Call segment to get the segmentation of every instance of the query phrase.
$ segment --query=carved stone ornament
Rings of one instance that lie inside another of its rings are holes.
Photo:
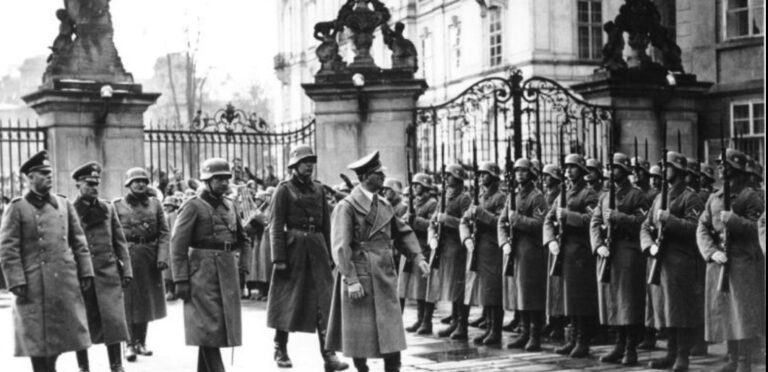
[[[48,59],[48,64],[43,77],[43,83],[47,84],[56,79],[92,80],[101,82],[132,83],[133,79],[131,74],[125,71],[113,40],[113,30],[109,8],[109,0],[65,0],[65,8],[56,11],[56,17],[60,20],[59,33],[50,48],[52,52]]]
[[[321,67],[317,74],[329,74],[341,71],[347,66],[339,54],[339,48],[337,38],[340,26],[337,21],[328,21],[315,24],[314,29],[314,37],[322,43],[317,47],[315,52],[320,63]]]
[[[352,40],[354,48],[356,54],[353,63],[349,66],[351,69],[360,68],[364,69],[369,68],[376,68],[375,62],[370,54],[370,49],[372,45],[374,37],[373,33],[376,28],[387,22],[390,18],[389,10],[379,0],[348,0],[341,8],[338,14],[337,21],[352,32]]]
[[[403,36],[405,25],[400,22],[396,22],[394,31],[386,23],[381,26],[384,42],[392,52],[392,69],[399,69],[414,72],[418,71],[418,65],[417,50],[413,43]]]

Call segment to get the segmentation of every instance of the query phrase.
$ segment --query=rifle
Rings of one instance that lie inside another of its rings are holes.
[[[613,169],[614,162],[613,161],[613,131],[609,132],[608,157],[610,174],[609,189],[609,218],[604,219],[604,225],[603,226],[606,232],[605,244],[609,251],[611,251],[613,236],[613,229],[610,220],[610,212],[616,209],[616,190]],[[611,263],[610,256],[600,259],[601,264],[598,277],[600,282],[607,284],[611,282]],[[637,164],[637,138],[635,138],[635,150],[636,166]]]
[[[406,222],[409,226],[413,226],[414,218],[415,220],[414,196],[414,191],[412,187],[412,181],[413,177],[411,168],[410,153],[406,151],[407,162],[406,169],[407,167],[408,189],[409,193],[408,194],[408,219]],[[410,260],[406,260],[403,267],[403,272],[412,272],[413,265]]]
[[[446,167],[445,160],[445,144],[444,141],[441,145],[441,158],[443,162],[441,166],[441,180],[442,194],[441,192],[438,214],[445,213],[446,209],[446,196],[447,192],[446,185],[446,177],[444,176]],[[430,263],[430,269],[439,269],[439,264],[441,252],[441,244],[442,228],[443,224],[437,221],[436,233],[437,246],[432,256]]]
[[[516,190],[514,168],[511,158],[511,153],[510,138],[507,137],[506,161],[505,168],[505,179],[506,179],[509,196],[508,211],[517,211],[516,202]],[[512,250],[508,256],[508,260],[504,269],[504,276],[514,277],[514,250],[516,246],[514,230],[510,223],[509,230],[509,245]]]
[[[561,252],[555,256],[555,259],[550,269],[549,276],[562,276],[562,252],[564,239],[565,221],[561,218],[558,222],[558,229],[557,240],[561,250]],[[562,170],[565,171],[564,137],[563,136],[563,127],[559,128],[559,164]],[[564,179],[560,184],[559,207],[562,208],[566,208],[566,183]]]
[[[654,258],[652,255],[650,258],[650,269],[647,280],[647,284],[656,285],[660,285],[661,265],[661,259],[660,255],[662,250],[663,242],[664,238],[663,233],[663,225],[657,221],[657,231],[656,244],[659,250]],[[665,178],[663,179],[661,185],[660,206],[660,210],[666,210],[668,205],[667,201],[668,197],[668,184]],[[662,177],[666,178],[667,167],[666,162],[667,154],[668,150],[666,146],[666,135],[663,135],[663,146],[661,162],[661,169]],[[665,130],[661,133],[666,133],[666,127]]]
[[[479,204],[479,180],[477,156],[477,141],[476,136],[473,140],[472,154],[473,162],[473,178],[474,176],[473,185],[474,186],[473,193],[473,205],[478,208]],[[475,246],[470,258],[470,263],[469,267],[470,271],[477,271],[477,247]],[[472,228],[473,228],[471,238],[473,245],[476,243],[476,237],[478,228],[477,223],[477,218],[475,217],[473,221]]]
[[[723,130],[723,122],[721,118],[720,126],[721,148],[721,162],[724,168],[723,171],[723,208],[726,212],[731,210],[730,187],[728,177],[729,170],[727,161],[726,160],[726,148]],[[719,292],[725,293],[729,293],[729,272],[730,266],[727,260],[722,266],[718,277],[717,288]],[[721,240],[721,247],[727,258],[729,250],[728,247],[727,231],[724,223]]]

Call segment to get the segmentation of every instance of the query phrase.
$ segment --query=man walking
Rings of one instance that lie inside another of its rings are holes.
[[[205,185],[203,191],[186,202],[179,211],[171,239],[171,268],[177,296],[184,301],[184,323],[186,345],[198,346],[198,372],[221,372],[225,371],[219,348],[241,346],[241,312],[238,273],[247,272],[249,246],[234,204],[231,200],[224,196],[229,190],[229,181],[232,176],[228,162],[220,158],[211,158],[202,163],[201,178]]]
[[[323,185],[311,178],[318,158],[308,145],[299,145],[291,150],[288,166],[291,172],[291,178],[280,183],[275,191],[270,219],[270,229],[273,271],[267,306],[267,326],[275,329],[274,344],[274,359],[278,366],[283,368],[293,366],[286,350],[289,332],[317,332],[321,356],[324,361],[325,371],[336,371],[348,369],[348,365],[340,361],[332,350],[325,346],[326,331],[333,283],[331,254],[329,250],[331,228],[330,209]]]
[[[91,340],[93,344],[105,343],[111,372],[122,372],[121,342],[131,340],[126,322],[123,288],[132,281],[132,269],[126,241],[115,209],[109,202],[98,198],[101,175],[101,165],[95,162],[90,162],[83,165],[73,172],[72,177],[76,182],[79,195],[74,204],[90,250],[94,271],[94,285],[84,295]],[[89,372],[88,350],[77,351],[76,355],[80,372]]]
[[[55,372],[56,359],[61,353],[85,349],[91,345],[82,291],[91,289],[94,275],[90,253],[73,205],[62,196],[52,194],[52,169],[47,151],[41,151],[22,164],[19,171],[27,177],[29,189],[23,197],[13,199],[5,209],[0,227],[0,265],[10,292],[16,296],[13,306],[13,313],[15,336],[15,356],[30,356],[34,372]]]
[[[161,203],[157,198],[149,195],[149,174],[146,170],[137,167],[127,170],[125,186],[130,190],[124,197],[115,199],[113,203],[120,220],[128,245],[133,273],[133,280],[125,289],[125,298],[126,318],[131,336],[126,352],[126,359],[130,362],[136,361],[137,355],[149,356],[153,354],[146,346],[148,323],[166,317],[166,307],[162,271],[168,267],[168,245],[170,232]]]
[[[411,228],[395,217],[392,206],[376,194],[383,185],[385,176],[378,152],[374,152],[348,166],[359,176],[360,184],[333,210],[332,229],[333,258],[339,270],[334,285],[327,343],[329,349],[340,351],[353,359],[357,372],[368,372],[367,358],[384,358],[384,372],[399,372],[401,363],[400,352],[406,348],[405,335],[397,295],[397,273],[392,260],[392,242],[426,276],[430,268],[421,253],[421,248]]]

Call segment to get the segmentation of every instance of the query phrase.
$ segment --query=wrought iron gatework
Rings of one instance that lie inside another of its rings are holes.
[[[21,195],[24,189],[24,178],[19,171],[20,165],[37,152],[47,148],[47,132],[45,128],[40,128],[37,122],[17,120],[14,121],[9,119],[4,121],[0,119],[0,198],[6,198],[10,199]]]
[[[194,122],[196,129],[191,130],[170,128],[160,125],[149,124],[144,130],[145,161],[152,174],[153,182],[162,180],[170,175],[184,179],[199,178],[200,164],[206,159],[214,157],[224,158],[233,164],[235,181],[246,181],[251,178],[263,179],[268,173],[268,167],[272,167],[276,172],[285,169],[291,147],[298,144],[308,144],[315,148],[315,118],[306,118],[302,124],[287,131],[270,131],[266,122],[254,114],[248,114],[227,104],[227,107],[218,111],[211,117],[197,118]],[[275,176],[282,177],[278,172]]]
[[[509,78],[491,77],[480,80],[452,99],[439,105],[417,108],[414,113],[415,126],[409,132],[410,147],[416,150],[415,165],[419,171],[431,173],[445,163],[457,162],[466,165],[471,164],[472,143],[476,138],[479,159],[483,161],[494,161],[501,165],[506,149],[507,143],[511,143],[515,158],[526,157],[530,159],[538,159],[544,164],[557,162],[559,130],[564,131],[565,151],[599,159],[605,165],[607,135],[613,124],[614,108],[588,103],[554,80],[535,76],[524,81],[520,72],[516,71]],[[445,159],[441,158],[440,148],[445,144]]]

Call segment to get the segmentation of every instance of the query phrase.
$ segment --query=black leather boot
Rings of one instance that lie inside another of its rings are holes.
[[[353,360],[353,364],[358,372],[369,372],[369,369],[367,365],[367,359],[363,358],[354,358]]]
[[[738,341],[739,344],[738,349],[738,356],[737,367],[736,372],[751,372],[753,343],[755,343],[755,339],[747,339]]]
[[[126,350],[125,357],[128,362],[135,362],[137,358],[137,355],[135,345],[133,342],[128,342],[126,346]]]
[[[384,359],[384,372],[399,372],[401,367],[401,356],[399,351],[394,353],[385,355],[383,359]]]
[[[79,372],[89,372],[89,361],[87,348],[83,350],[80,350],[76,352],[76,359],[78,364]]]
[[[525,347],[528,342],[530,338],[531,332],[531,324],[530,313],[526,311],[519,311],[521,331],[520,335],[511,342],[506,345],[506,349],[521,349]]]
[[[735,372],[737,369],[739,357],[739,346],[740,342],[736,340],[728,340],[727,343],[727,360],[726,364],[717,369],[717,372]]]
[[[287,352],[288,332],[277,330],[274,339],[274,354],[273,358],[279,368],[292,368],[292,362],[289,357]]]
[[[615,327],[615,333],[616,339],[614,347],[610,352],[600,357],[600,361],[606,363],[619,363],[624,356],[627,342],[627,335],[624,327]]]
[[[450,315],[451,321],[444,324],[449,324],[448,327],[442,329],[438,331],[437,336],[442,338],[444,337],[448,337],[457,329],[459,321],[459,313],[460,311],[459,306],[460,306],[457,302],[453,302],[452,305],[451,317]],[[442,318],[441,321],[442,324]]]
[[[677,337],[677,333],[675,328],[667,328],[667,351],[666,356],[656,359],[649,361],[649,367],[655,369],[667,369],[671,367],[674,363],[677,353],[678,348]]]
[[[456,340],[468,340],[468,326],[469,306],[461,304],[458,315],[458,325],[456,329],[450,336],[451,339]]]
[[[417,331],[417,334],[422,335],[427,335],[432,334],[433,330],[432,329],[432,318],[435,306],[434,303],[425,302],[424,309],[424,313],[422,321],[420,326]]]
[[[480,317],[476,319],[468,321],[468,325],[472,327],[480,328],[481,323],[485,323],[487,318],[487,310],[484,306]]]
[[[324,362],[324,368],[325,372],[341,371],[345,370],[349,368],[348,364],[343,362],[337,357],[335,352],[331,350],[327,350],[325,346],[326,332],[324,329],[318,329],[319,348]],[[319,326],[323,326],[320,323]]]
[[[410,333],[415,332],[420,328],[424,317],[425,307],[425,303],[422,299],[417,302],[417,318],[416,322],[412,324],[412,325],[405,328],[405,331]]]
[[[458,312],[460,310],[457,308],[457,304],[454,300],[452,303],[451,309],[451,313],[447,316],[443,318],[440,319],[440,323],[443,324],[455,324],[455,320]],[[446,336],[440,336],[443,337],[448,337]]]
[[[517,311],[517,310],[513,312],[513,319],[508,323],[502,327],[502,330],[508,332],[513,332],[521,325],[522,319],[522,311]]]
[[[525,347],[526,351],[530,352],[541,351],[541,338],[542,332],[544,325],[545,313],[542,311],[529,311],[530,327],[530,337],[528,342]]]
[[[146,347],[146,340],[148,329],[148,323],[144,322],[145,323],[139,323],[134,325],[136,330],[136,335],[137,339],[134,345],[136,353],[142,356],[152,356],[153,352]]]
[[[642,342],[638,345],[638,349],[645,350],[656,350],[656,330],[651,327],[644,327],[644,337]]]
[[[708,355],[708,345],[705,339],[705,332],[703,324],[702,326],[696,327],[693,332],[693,343],[690,354],[692,356],[704,356]]]
[[[637,346],[642,336],[642,326],[626,326],[627,338],[626,347],[622,361],[622,365],[627,366],[633,366],[638,364]]]
[[[563,355],[569,355],[574,348],[576,344],[576,337],[575,322],[575,317],[572,317],[569,325],[565,328],[564,332],[564,336],[566,340],[566,343],[560,347],[554,349],[555,353]]]
[[[680,372],[687,371],[689,367],[689,362],[690,352],[695,340],[695,328],[690,328],[680,327],[677,332],[678,342],[678,349],[676,358],[672,370],[675,372]]]
[[[576,329],[577,333],[576,338],[576,344],[575,346],[569,355],[572,358],[585,358],[589,355],[591,336],[593,329],[591,318],[587,317],[578,317]]]
[[[501,330],[503,321],[504,311],[501,306],[493,306],[490,311],[490,318],[489,331],[487,336],[483,340],[483,345],[493,345],[501,343],[502,330]]]

